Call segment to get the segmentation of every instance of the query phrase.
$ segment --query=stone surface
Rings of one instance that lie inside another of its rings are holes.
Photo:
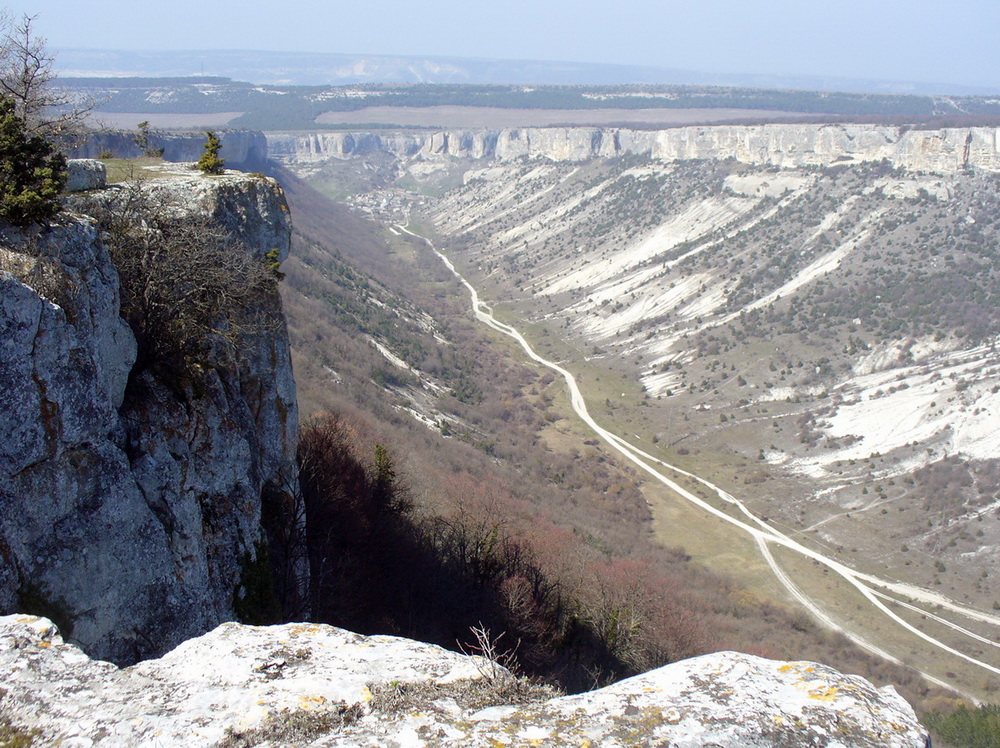
[[[231,618],[244,555],[253,555],[262,538],[262,494],[281,494],[294,484],[297,413],[288,342],[283,324],[241,337],[238,357],[203,361],[201,378],[159,377],[133,369],[137,353],[133,335],[119,315],[118,276],[92,223],[82,215],[36,235],[9,232],[0,251],[0,454],[0,612],[30,610],[55,616],[71,638],[93,655],[123,663],[154,656]],[[237,175],[164,180],[159,189],[172,195],[181,213],[201,213],[233,229],[257,257],[272,249],[287,253],[290,225],[283,195],[273,180]],[[260,302],[280,319],[280,301],[276,291]]]
[[[909,706],[889,687],[877,689],[863,679],[807,662],[778,662],[727,651],[679,662],[589,693],[520,705],[463,708],[463,693],[488,670],[482,661],[409,640],[385,636],[362,636],[328,626],[297,624],[269,627],[223,625],[161,657],[124,670],[89,658],[63,640],[47,619],[15,615],[0,619],[0,668],[4,673],[3,711],[12,724],[24,731],[38,730],[43,742],[72,746],[108,745],[125,746],[260,745],[361,746],[598,746],[670,745],[678,748],[754,746],[822,746],[846,748],[924,748],[928,739]],[[401,690],[400,684],[424,684],[421,698],[380,700],[376,694]]]
[[[270,250],[278,250],[278,260],[282,261],[288,256],[292,226],[289,210],[283,195],[275,180],[261,176],[253,176],[235,172],[228,172],[222,175],[208,177],[200,175],[183,176],[175,173],[168,179],[153,180],[147,183],[152,195],[175,207],[180,216],[199,214],[209,216],[228,230],[258,258],[263,259]]]
[[[102,188],[106,186],[106,166],[101,162],[94,159],[70,159],[67,164],[68,174],[65,191],[70,192],[76,192]]]
[[[659,130],[591,127],[559,128],[530,128],[381,134],[336,132],[308,134],[268,133],[270,155],[288,163],[303,164],[384,151],[399,156],[485,158],[508,161],[520,158],[544,158],[556,161],[578,161],[631,154],[646,155],[662,161],[733,158],[743,163],[784,167],[821,166],[886,160],[896,167],[946,174],[967,168],[1000,171],[1000,128],[983,127],[916,130],[893,126],[858,124],[764,124],[760,125],[679,127]]]

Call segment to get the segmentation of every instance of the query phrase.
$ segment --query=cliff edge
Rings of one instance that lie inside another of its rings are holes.
[[[251,300],[276,323],[240,334],[230,347],[208,340],[182,366],[149,366],[121,312],[123,286],[108,250],[109,239],[90,216],[74,211],[112,199],[126,188],[114,186],[72,199],[56,225],[44,230],[7,231],[0,235],[0,511],[0,612],[39,612],[58,620],[66,635],[93,656],[123,664],[159,654],[234,617],[247,572],[264,545],[262,498],[288,492],[296,479],[297,412],[289,351],[276,284]],[[229,174],[222,177],[180,177],[158,180],[148,188],[155,204],[171,206],[162,230],[191,221],[226,232],[221,252],[248,253],[252,262],[280,261],[288,252],[291,225],[283,194],[274,180]],[[175,260],[154,270],[164,280],[181,277],[184,262]],[[140,211],[131,210],[142,237],[155,234]]]

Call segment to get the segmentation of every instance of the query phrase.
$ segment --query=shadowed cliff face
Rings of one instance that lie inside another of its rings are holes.
[[[279,321],[270,327],[240,335],[233,350],[222,355],[223,346],[204,345],[201,359],[179,369],[138,370],[134,335],[119,315],[119,277],[91,220],[78,216],[36,236],[6,235],[0,256],[0,412],[0,610],[39,610],[57,618],[70,638],[97,657],[125,663],[156,654],[233,616],[234,593],[241,579],[241,557],[254,554],[261,539],[261,496],[264,491],[281,492],[294,484],[297,416],[288,347],[276,287],[252,299]],[[231,251],[250,252],[259,263],[270,249],[286,255],[291,225],[280,189],[271,181],[240,176],[164,180],[154,193],[173,202],[177,221],[193,217],[224,227],[242,242]]]

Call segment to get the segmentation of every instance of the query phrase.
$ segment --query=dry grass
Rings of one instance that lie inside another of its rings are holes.
[[[115,184],[163,178],[164,174],[150,168],[164,164],[163,159],[156,157],[140,157],[132,159],[115,158],[101,159],[107,170],[107,184]]]
[[[317,709],[285,709],[269,714],[262,723],[256,727],[245,730],[227,729],[225,737],[216,744],[216,748],[252,748],[262,743],[274,745],[292,745],[304,742],[310,742],[322,736],[350,725],[362,716],[363,710],[359,704],[351,705],[341,704],[328,709],[321,710]]]
[[[478,711],[488,707],[539,702],[561,695],[559,691],[550,686],[536,683],[526,678],[514,677],[497,682],[484,678],[457,681],[445,684],[392,682],[388,684],[368,686],[374,696],[369,705],[372,711],[389,715],[398,713],[434,710],[439,702],[452,701],[465,711]]]

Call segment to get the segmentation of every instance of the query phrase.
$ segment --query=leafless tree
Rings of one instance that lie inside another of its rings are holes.
[[[94,107],[94,103],[82,100],[57,86],[53,55],[47,51],[45,39],[34,34],[33,27],[36,17],[25,15],[18,21],[6,10],[0,13],[0,94],[14,102],[16,114],[26,122],[28,132],[48,137],[72,134],[82,129],[84,119]]]
[[[121,282],[122,315],[132,327],[139,345],[139,366],[167,365],[173,367],[203,360],[208,349],[216,351],[210,358],[216,361],[237,360],[242,339],[270,330],[280,323],[279,309],[274,299],[277,277],[265,259],[254,255],[225,229],[207,216],[191,215],[169,202],[168,195],[152,193],[152,187],[134,181],[78,205],[97,219]]]

